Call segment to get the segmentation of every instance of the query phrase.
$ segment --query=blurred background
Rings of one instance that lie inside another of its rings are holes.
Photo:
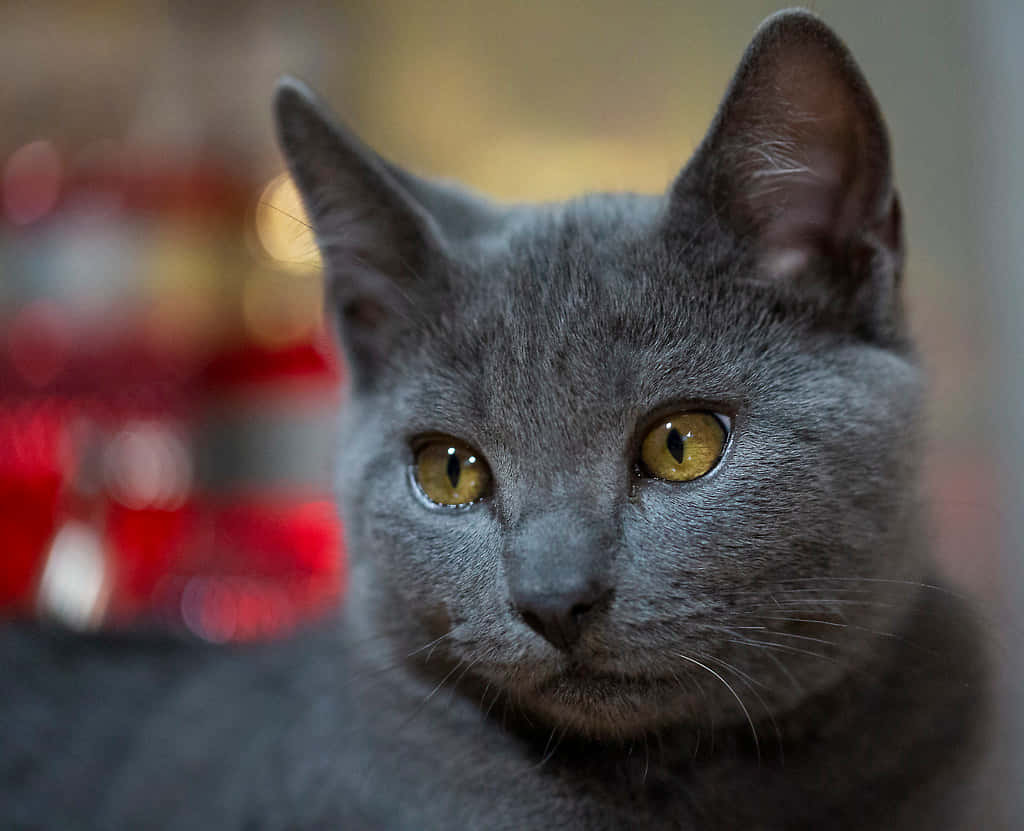
[[[21,2],[7,0],[0,12],[0,508],[0,610],[50,616],[76,627],[158,625],[217,641],[272,637],[331,606],[344,592],[344,567],[328,482],[330,422],[343,372],[322,332],[317,256],[273,140],[268,105],[275,79],[286,72],[305,79],[379,152],[423,174],[458,179],[502,199],[553,199],[588,189],[662,190],[697,146],[753,29],[780,4],[760,0],[619,2],[344,0],[340,2]],[[875,91],[890,125],[910,244],[906,291],[932,383],[927,489],[932,500],[934,547],[943,568],[962,590],[978,595],[1013,639],[1024,588],[1020,565],[1024,310],[1021,142],[1024,15],[1014,0],[821,1],[810,5],[846,39]],[[1007,679],[1022,671],[1011,650]]]

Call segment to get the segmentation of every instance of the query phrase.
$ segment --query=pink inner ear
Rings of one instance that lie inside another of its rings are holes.
[[[744,103],[757,113],[749,123],[753,127],[734,137],[742,163],[738,183],[738,209],[758,233],[763,266],[770,275],[786,278],[806,267],[815,256],[835,253],[864,223],[865,198],[872,189],[870,178],[879,171],[865,167],[865,128],[862,111],[846,80],[832,70],[805,58],[783,67],[772,67],[777,74],[756,87],[757,93]]]
[[[847,297],[870,275],[873,287],[899,278],[903,245],[899,207],[892,185],[888,136],[878,106],[850,53],[829,28],[807,12],[793,11],[774,15],[760,28],[744,56],[706,138],[674,184],[666,223],[673,231],[692,222],[694,204],[713,212],[715,225],[754,256],[753,270],[763,278],[801,284],[798,290]]]
[[[819,257],[842,257],[856,237],[868,232],[883,219],[890,192],[888,142],[877,106],[846,48],[820,23],[804,15],[775,20],[759,32],[744,58],[703,150],[714,169],[719,211],[724,208],[741,235],[755,242],[765,273],[782,278],[791,277]]]
[[[802,147],[796,151],[807,155],[806,160],[791,156],[781,159],[761,156],[769,164],[752,173],[745,201],[758,229],[762,263],[772,276],[788,277],[805,268],[814,256],[825,253],[854,230],[844,221],[850,201],[856,199],[852,182],[842,156],[819,147],[814,148]]]

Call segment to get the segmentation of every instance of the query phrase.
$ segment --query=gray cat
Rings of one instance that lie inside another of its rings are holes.
[[[499,207],[455,187],[424,181],[381,159],[330,118],[300,83],[282,82],[275,103],[281,143],[315,226],[351,379],[342,425],[337,481],[352,567],[350,592],[338,619],[283,644],[231,650],[64,637],[18,625],[2,633],[0,826],[29,828],[660,829],[937,829],[968,823],[968,772],[987,712],[984,652],[971,608],[929,577],[918,490],[921,378],[901,302],[902,230],[885,126],[865,81],[837,36],[808,12],[772,16],[756,33],[705,140],[664,196],[595,195],[556,205]]]

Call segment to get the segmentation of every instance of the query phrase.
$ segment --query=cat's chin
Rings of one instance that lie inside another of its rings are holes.
[[[521,698],[527,707],[550,723],[596,738],[626,738],[669,725],[693,721],[700,708],[700,698],[694,689],[685,687],[678,679],[638,678],[617,675],[588,673],[572,670],[550,677]]]

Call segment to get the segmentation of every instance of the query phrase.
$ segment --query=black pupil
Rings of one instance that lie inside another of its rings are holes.
[[[677,428],[672,428],[667,437],[667,448],[677,463],[682,463],[684,456],[685,441]]]
[[[446,473],[453,489],[457,487],[460,478],[461,470],[461,464],[456,453],[450,453],[447,461]]]

